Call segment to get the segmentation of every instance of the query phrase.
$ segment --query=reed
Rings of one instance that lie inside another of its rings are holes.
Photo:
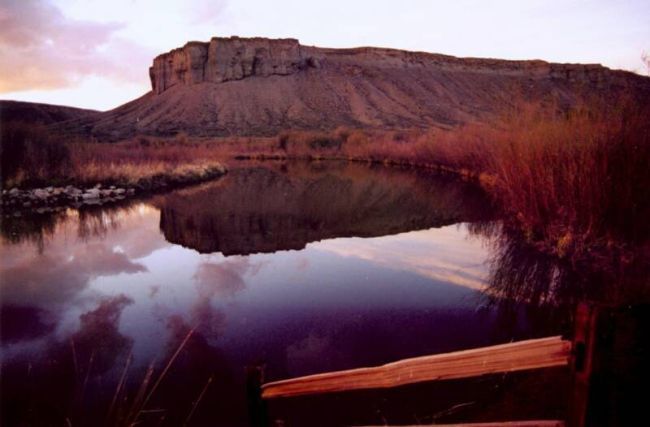
[[[204,396],[213,380],[213,376],[209,377],[206,383],[199,394],[196,400],[193,402],[192,407],[188,415],[183,424],[184,427],[189,425],[189,423],[197,408]]]
[[[505,113],[490,124],[470,124],[451,132],[431,130],[410,133],[349,131],[341,149],[330,156],[385,163],[432,167],[477,179],[502,209],[509,224],[521,230],[528,240],[560,257],[590,256],[590,252],[606,252],[614,246],[644,245],[650,237],[650,174],[646,166],[650,163],[650,109],[628,100],[615,100],[607,104],[594,102],[569,109],[552,108],[522,103]]]
[[[148,188],[160,181],[171,184],[203,180],[219,174],[224,168],[218,158],[223,157],[212,148],[213,144],[187,142],[186,136],[170,140],[154,140],[142,137],[132,140],[112,144],[73,140],[52,133],[45,127],[18,123],[3,123],[1,139],[2,143],[2,177],[3,187],[31,187],[72,184],[83,186],[101,183],[123,186]]]
[[[146,407],[177,358],[184,348],[196,329],[190,329],[173,354],[150,388],[149,385],[153,377],[154,369],[154,362],[152,362],[147,371],[129,411],[124,424],[130,426],[138,424],[138,420],[142,414],[147,413]],[[156,413],[160,410],[154,410]]]
[[[13,153],[14,164],[3,168],[3,180],[6,186],[43,182],[70,181],[147,187],[159,181],[196,181],[216,170],[221,162],[235,157],[267,159],[303,158],[308,159],[342,159],[427,167],[454,173],[479,181],[503,209],[508,222],[521,230],[529,241],[540,243],[545,249],[561,257],[587,254],[593,250],[603,252],[614,246],[645,244],[650,236],[650,180],[647,166],[650,162],[650,108],[645,103],[628,99],[612,99],[606,103],[596,100],[568,108],[555,103],[535,104],[519,101],[488,124],[473,123],[451,130],[371,130],[340,127],[332,131],[287,131],[274,138],[260,137],[193,138],[182,134],[173,139],[142,136],[118,143],[106,144],[72,141],[51,152],[44,149],[47,144],[33,142],[40,138],[51,143],[53,137],[37,127],[33,136],[22,126],[4,126],[3,135],[13,136],[19,143],[3,144],[3,163],[8,158],[4,152]],[[57,156],[65,156],[61,167],[50,167]],[[40,152],[29,159],[27,153]]]
[[[124,367],[117,385],[107,413],[107,420],[111,420],[114,410],[115,410],[115,406],[124,387],[128,371],[131,364],[133,360],[133,354],[134,353],[130,352],[126,359]]]
[[[562,117],[552,116],[530,109],[504,119],[502,128],[483,135],[482,147],[485,163],[482,169],[493,178],[487,187],[511,220],[516,223],[530,241],[543,241],[559,258],[571,254],[584,254],[597,248],[605,249],[618,244],[644,244],[650,237],[650,227],[646,219],[650,216],[650,174],[646,166],[650,163],[650,111],[623,102],[609,106],[600,105],[574,109]]]

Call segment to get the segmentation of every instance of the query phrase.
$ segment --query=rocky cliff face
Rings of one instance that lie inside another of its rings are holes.
[[[238,80],[251,76],[287,75],[296,72],[308,66],[309,60],[302,55],[301,47],[296,39],[266,39],[262,38],[246,39],[232,37],[230,38],[213,38],[209,43],[191,42],[180,48],[156,57],[149,71],[153,91],[158,94],[175,85],[180,84],[190,85],[204,82],[219,83],[231,80]]]
[[[310,67],[319,68],[322,61],[347,65],[351,73],[360,72],[353,67],[368,67],[403,68],[405,72],[410,68],[433,66],[450,71],[469,71],[485,73],[498,73],[504,75],[526,75],[536,77],[547,77],[594,83],[604,79],[610,70],[598,64],[555,64],[537,60],[525,61],[513,61],[473,58],[458,58],[444,55],[376,48],[328,49],[300,45],[297,39],[241,38],[237,37],[223,38],[214,37],[210,42],[190,42],[182,47],[156,57],[149,71],[153,92],[159,94],[177,84],[192,85],[206,82],[219,83],[253,76],[290,75]]]
[[[595,97],[607,99],[623,94],[631,96],[642,102],[650,101],[650,79],[632,73],[607,69],[599,65],[555,64],[542,61],[511,61],[492,59],[460,58],[445,55],[378,48],[331,49],[300,45],[296,39],[232,38],[214,38],[207,43],[193,42],[157,57],[149,71],[153,91],[142,97],[113,110],[67,125],[101,138],[117,140],[138,134],[171,135],[182,132],[198,136],[273,135],[287,129],[327,130],[342,126],[361,128],[450,128],[470,122],[490,120],[515,101],[523,99],[535,101],[553,99],[561,105],[569,105]]]

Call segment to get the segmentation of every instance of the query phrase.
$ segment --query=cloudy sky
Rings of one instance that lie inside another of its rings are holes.
[[[650,52],[650,0],[400,0],[331,0],[325,1],[283,0],[0,0],[0,98],[52,103],[99,109],[110,109],[149,91],[148,67],[155,56],[192,40],[208,41],[212,36],[254,36],[298,38],[303,44],[333,47],[378,46],[443,53],[458,56],[491,57],[513,59],[542,59],[559,62],[600,63],[610,67],[646,73],[640,58],[643,51]]]

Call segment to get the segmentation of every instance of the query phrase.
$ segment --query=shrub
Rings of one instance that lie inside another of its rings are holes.
[[[364,131],[360,130],[355,130],[350,132],[347,141],[350,146],[356,147],[363,146],[368,144],[370,140],[368,136]]]
[[[307,142],[308,146],[312,149],[340,149],[342,144],[341,140],[335,137],[324,134],[317,134],[309,137]]]
[[[278,145],[281,150],[286,152],[289,144],[290,137],[289,133],[285,132],[282,132],[278,137]]]
[[[1,174],[3,183],[7,185],[20,185],[26,183],[38,183],[66,175],[69,171],[71,166],[69,149],[60,138],[52,134],[43,125],[30,125],[20,122],[8,122],[2,124],[0,138],[0,154],[2,170]]]
[[[183,131],[181,131],[176,134],[175,138],[175,142],[179,144],[184,145],[188,144],[190,141],[190,139],[187,133]]]
[[[151,146],[151,141],[148,137],[144,136],[139,136],[137,139],[138,144],[143,147],[147,147]]]
[[[333,133],[335,138],[339,140],[343,143],[347,142],[349,135],[350,137],[351,131],[348,127],[340,126],[335,129]]]
[[[567,253],[569,246],[579,250],[586,242],[631,241],[645,240],[650,237],[650,229],[646,219],[650,216],[649,202],[650,192],[647,166],[650,162],[650,115],[648,111],[620,100],[608,106],[595,104],[574,109],[564,116],[549,117],[541,112],[529,111],[505,120],[503,130],[492,136],[494,143],[489,146],[487,167],[496,177],[494,192],[504,208],[514,216],[532,238],[557,242],[558,252]]]

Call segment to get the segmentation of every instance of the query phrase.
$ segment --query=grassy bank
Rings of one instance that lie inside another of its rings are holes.
[[[203,181],[223,174],[225,169],[222,163],[204,150],[193,150],[176,143],[163,146],[157,146],[147,139],[117,144],[103,144],[84,141],[71,141],[63,137],[51,134],[45,127],[29,125],[22,123],[2,123],[2,180],[4,189],[15,187],[30,188],[48,186],[76,185],[82,187],[92,186],[98,183],[145,190],[153,190],[163,187],[180,185]]]
[[[374,131],[341,128],[330,132],[291,131],[269,138],[236,137],[213,139],[191,138],[181,133],[174,138],[140,137],[114,144],[89,143],[85,141],[62,141],[49,135],[45,129],[3,125],[3,141],[23,141],[12,145],[3,144],[2,171],[5,188],[12,185],[32,186],[62,182],[91,183],[100,182],[126,186],[142,183],[180,180],[196,181],[218,168],[220,163],[237,157],[252,158],[290,158],[343,159],[430,167],[477,179],[503,209],[508,225],[522,233],[526,240],[560,257],[588,257],[617,252],[620,247],[646,245],[650,238],[650,176],[650,111],[631,102],[617,100],[606,105],[594,103],[571,109],[523,104],[506,112],[489,125],[470,124],[452,131],[430,130]]]
[[[607,104],[593,104],[568,110],[522,105],[505,113],[490,125],[468,125],[451,132],[434,130],[377,132],[348,129],[338,129],[331,133],[292,132],[279,135],[275,145],[248,156],[266,158],[300,157],[323,158],[337,158],[430,167],[477,179],[503,209],[508,226],[521,232],[527,241],[559,257],[592,258],[620,252],[622,248],[631,248],[646,245],[650,238],[650,178],[650,111],[627,101],[618,101]]]

